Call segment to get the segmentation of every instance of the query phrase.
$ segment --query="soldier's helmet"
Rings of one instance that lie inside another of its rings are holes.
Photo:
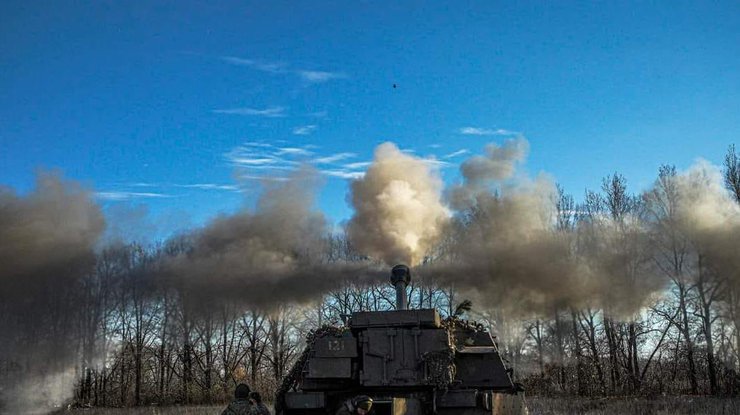
[[[358,409],[362,409],[368,412],[371,408],[373,403],[373,399],[366,395],[360,395],[355,397],[352,401],[353,406]]]
[[[240,384],[236,386],[235,393],[235,399],[240,400],[245,400],[249,398],[250,390],[249,386],[247,384],[241,383]]]

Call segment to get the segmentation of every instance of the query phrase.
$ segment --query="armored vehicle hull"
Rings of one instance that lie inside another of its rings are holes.
[[[284,382],[276,398],[276,412],[283,415],[310,414],[334,414],[345,402],[358,395],[369,395],[373,400],[373,413],[377,415],[415,415],[438,414],[460,415],[527,414],[522,389],[513,383],[491,335],[480,326],[456,319],[442,320],[438,312],[432,309],[406,310],[403,304],[397,303],[397,310],[353,313],[346,327],[323,327],[310,336],[306,350]],[[402,282],[404,291],[408,278]]]

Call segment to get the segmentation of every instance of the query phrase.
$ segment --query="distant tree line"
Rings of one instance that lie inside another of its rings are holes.
[[[642,267],[658,267],[670,285],[649,306],[625,321],[606,309],[552,309],[548,315],[523,320],[503,310],[473,304],[467,316],[490,327],[506,360],[515,368],[515,378],[524,383],[528,394],[603,396],[674,394],[736,395],[740,390],[740,289],[716,271],[709,258],[675,229],[671,216],[673,202],[669,177],[677,173],[672,166],[661,167],[654,192],[638,196],[629,193],[624,177],[616,173],[605,178],[600,191],[588,191],[581,205],[561,190],[557,203],[558,219],[552,231],[572,235],[574,253],[590,247],[587,230],[605,217],[621,225],[612,248],[634,278],[639,278]],[[65,333],[49,333],[49,356],[28,356],[24,359],[48,359],[53,366],[54,350],[70,349],[75,363],[75,401],[80,404],[108,406],[220,403],[230,398],[237,383],[246,382],[269,398],[301,352],[307,332],[326,323],[340,325],[351,312],[393,309],[395,300],[393,289],[386,284],[339,287],[312,306],[276,304],[269,310],[253,309],[233,301],[205,300],[174,284],[161,285],[149,278],[162,256],[175,256],[190,248],[186,237],[152,247],[131,243],[108,246],[97,253],[92,271],[72,283],[49,287],[42,307],[33,311],[38,319],[56,320],[50,325]],[[465,299],[455,289],[422,280],[412,282],[409,305],[436,308],[449,317]],[[318,260],[331,263],[367,261],[343,233],[327,235],[326,250]],[[733,146],[727,153],[723,171],[726,187],[740,204],[740,162]],[[5,377],[27,370],[23,359],[4,360],[0,370]],[[640,227],[649,228],[648,240],[635,240],[631,230],[637,217]],[[59,304],[77,304],[71,315],[55,312]],[[650,244],[654,249],[642,250],[640,244]],[[36,332],[28,339],[45,339]],[[22,324],[5,320],[2,325]]]

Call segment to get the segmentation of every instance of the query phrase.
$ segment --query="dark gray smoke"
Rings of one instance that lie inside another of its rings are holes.
[[[305,303],[319,299],[321,295],[346,283],[361,283],[363,278],[375,278],[360,264],[326,263],[326,239],[330,232],[324,215],[315,208],[315,196],[319,182],[317,174],[308,168],[302,168],[285,181],[267,183],[254,211],[245,209],[235,214],[222,216],[188,236],[192,244],[182,253],[164,261],[164,281],[169,285],[182,288],[196,296],[220,300],[228,300],[259,308],[269,308],[286,302]]]
[[[0,278],[5,288],[2,293],[13,295],[13,290],[24,290],[36,288],[36,284],[77,276],[80,270],[89,265],[93,257],[92,248],[103,230],[105,225],[101,211],[91,198],[90,193],[74,182],[64,180],[56,174],[42,173],[37,178],[36,189],[30,194],[24,197],[15,194],[9,189],[0,189],[0,261],[3,265],[0,271]],[[35,283],[29,284],[28,278]]]
[[[40,173],[35,188],[29,195],[20,196],[8,189],[0,190],[0,283],[0,363],[3,371],[0,375],[0,405],[5,405],[5,410],[18,413],[55,402],[61,403],[70,395],[74,377],[69,375],[75,360],[75,318],[81,305],[73,300],[79,279],[89,271],[94,259],[93,247],[104,229],[103,214],[86,189],[53,173]],[[30,385],[41,386],[28,395]]]

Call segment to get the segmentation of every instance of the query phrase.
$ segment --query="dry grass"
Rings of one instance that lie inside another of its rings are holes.
[[[590,399],[527,397],[530,415],[615,415],[619,414],[640,415],[666,415],[670,414],[693,415],[723,415],[740,414],[740,398],[731,399],[726,398],[677,396],[679,397],[664,397],[652,399],[637,398]],[[123,408],[104,408],[82,409],[60,412],[58,414],[86,415],[220,415],[225,405],[217,406],[190,406]]]
[[[666,415],[670,414],[695,415],[723,415],[740,414],[740,399],[705,397],[674,396],[651,399],[639,398],[591,399],[529,397],[527,401],[531,415],[614,415],[619,414],[642,415]]]
[[[59,412],[59,414],[88,415],[179,415],[220,415],[226,405],[219,405],[217,406],[181,406],[159,407],[120,408],[104,408],[76,409],[69,411]]]

